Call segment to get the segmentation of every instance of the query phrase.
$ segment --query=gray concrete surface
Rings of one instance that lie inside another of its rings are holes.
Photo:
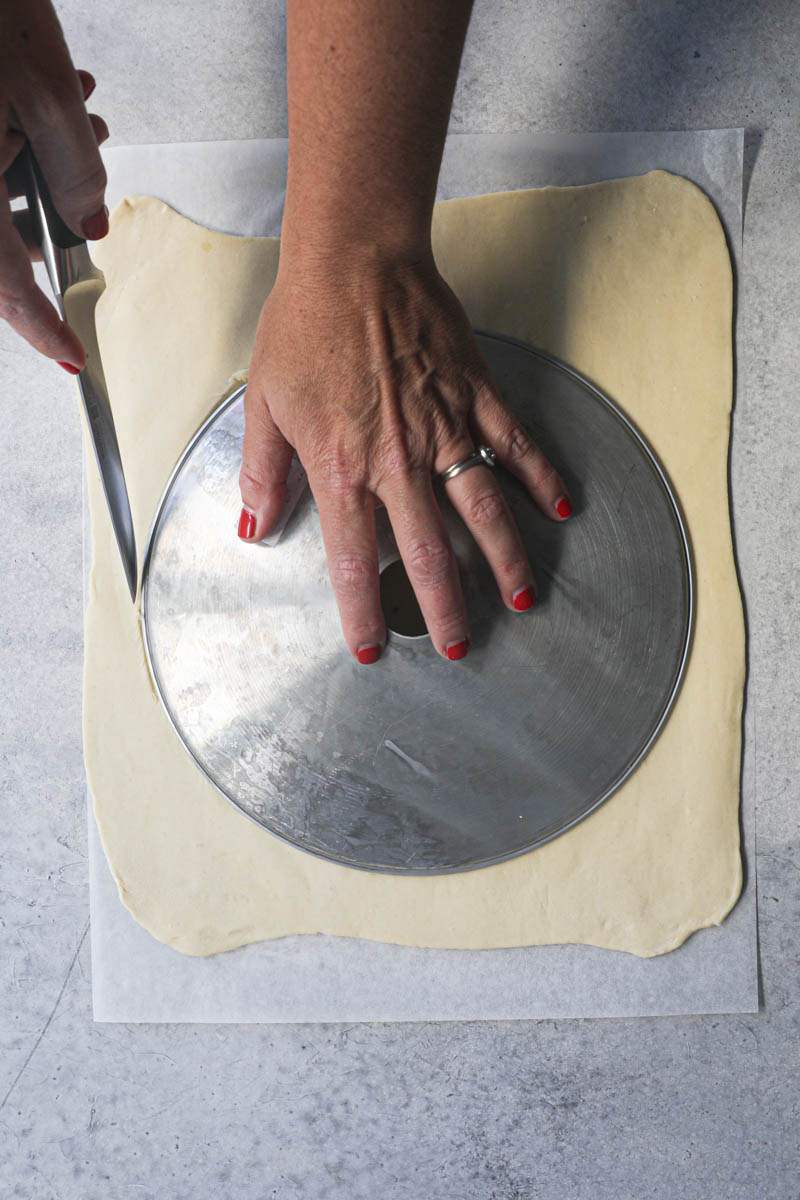
[[[455,130],[749,127],[749,169],[733,463],[736,534],[750,629],[749,704],[753,706],[758,815],[758,873],[763,1009],[754,1017],[409,1026],[243,1027],[95,1026],[91,1023],[84,792],[80,736],[81,612],[80,442],[72,389],[57,368],[35,357],[5,329],[0,331],[2,560],[0,602],[3,836],[0,846],[0,1195],[51,1200],[142,1197],[477,1198],[484,1200],[797,1199],[800,1195],[798,1128],[800,913],[797,518],[800,500],[797,380],[800,319],[800,7],[791,0],[707,2],[478,0],[453,115]],[[166,0],[158,4],[61,0],[60,9],[76,62],[98,74],[97,104],[117,142],[282,135],[285,131],[282,5],[251,0]]]

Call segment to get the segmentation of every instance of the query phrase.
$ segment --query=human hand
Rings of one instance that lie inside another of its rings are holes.
[[[108,212],[103,203],[106,177],[98,147],[109,135],[103,118],[87,113],[84,102],[95,88],[93,76],[74,68],[55,13],[49,0],[6,0],[0,7],[0,315],[39,352],[56,360],[73,374],[85,366],[85,353],[79,339],[35,283],[30,260],[39,257],[26,211],[11,212],[10,200],[24,192],[17,156],[27,138],[30,142],[57,209],[64,222],[79,236],[96,241],[108,233]]]
[[[469,648],[469,627],[456,561],[433,488],[433,478],[485,442],[496,450],[499,461],[520,479],[545,515],[560,521],[572,512],[563,481],[500,399],[460,303],[436,270],[431,253],[412,258],[389,258],[367,251],[324,262],[282,259],[278,279],[262,310],[245,398],[246,423],[240,484],[244,506],[238,534],[256,542],[267,534],[281,513],[293,446],[305,468],[318,506],[330,573],[348,649],[361,663],[375,662],[387,636],[380,602],[374,507],[385,504],[402,558],[437,652],[450,659],[462,658]],[[496,478],[486,466],[475,466],[446,483],[447,494],[489,562],[506,607],[517,612],[531,607],[536,597],[536,584],[520,536]]]

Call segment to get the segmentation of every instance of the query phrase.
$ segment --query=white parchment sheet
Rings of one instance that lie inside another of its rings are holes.
[[[186,957],[154,940],[123,908],[103,853],[89,803],[89,834],[94,1020],[129,1022],[300,1022],[510,1019],[752,1012],[758,1009],[753,770],[745,752],[742,817],[746,880],[742,898],[722,927],[700,931],[674,952],[652,959],[582,946],[535,947],[509,950],[455,951],[416,949],[320,935],[280,938],[203,959]],[[741,261],[743,130],[580,135],[455,135],[448,138],[440,179],[439,198],[537,186],[587,183],[664,168],[695,181],[712,197],[725,224],[738,272]],[[106,151],[111,206],[130,193],[155,194],[189,217],[217,229],[241,235],[277,235],[280,230],[287,151],[285,140],[130,146]],[[85,530],[87,569],[90,544]]]

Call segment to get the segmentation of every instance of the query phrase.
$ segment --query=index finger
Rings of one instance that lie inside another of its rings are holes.
[[[79,339],[66,323],[61,320],[56,310],[36,284],[25,246],[13,223],[4,179],[0,175],[0,319],[4,319],[39,352],[58,361],[71,373],[78,373],[85,361],[85,355]]]
[[[50,4],[40,1],[31,5],[26,18],[26,38],[23,60],[8,78],[9,97],[21,129],[29,140],[48,186],[55,206],[65,223],[79,236],[95,239],[104,236],[108,229],[107,213],[104,207],[106,173],[98,149],[94,131],[84,104],[82,82],[73,65],[56,16]]]
[[[470,643],[468,620],[457,564],[447,529],[436,501],[430,477],[420,471],[409,475],[398,475],[381,490],[398,547],[433,644],[441,655],[453,661],[463,658],[468,651]]]
[[[386,632],[380,597],[374,507],[372,497],[361,488],[335,490],[326,488],[320,480],[309,476],[318,509],[330,576],[338,606],[343,633],[350,652],[362,665],[370,665],[378,660],[386,640]]]

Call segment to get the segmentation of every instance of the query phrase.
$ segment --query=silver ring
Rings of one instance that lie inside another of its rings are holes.
[[[493,469],[497,462],[496,452],[490,447],[486,445],[480,445],[476,452],[458,461],[444,471],[440,473],[439,477],[443,482],[451,480],[464,471],[474,466],[483,465]]]

